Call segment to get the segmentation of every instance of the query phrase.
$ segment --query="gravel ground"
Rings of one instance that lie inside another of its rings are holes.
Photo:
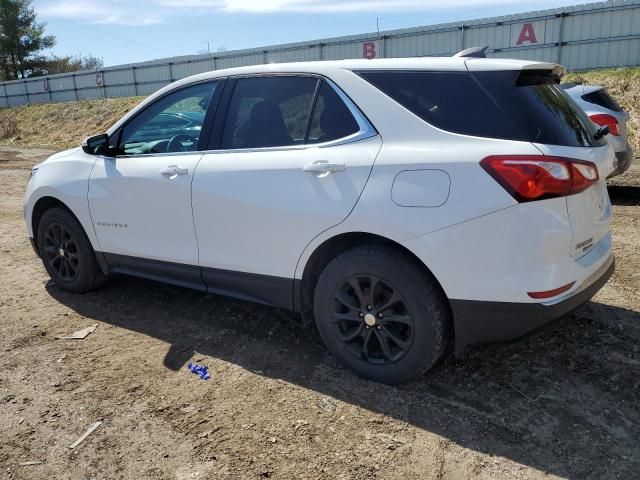
[[[52,285],[30,246],[23,225],[21,203],[29,167],[49,152],[1,147],[0,152],[0,390],[0,477],[11,479],[220,478],[414,479],[518,478],[637,479],[640,466],[640,161],[609,190],[614,204],[614,236],[617,272],[591,303],[534,336],[514,344],[474,347],[464,359],[446,358],[424,377],[396,388],[367,382],[339,368],[325,351],[314,328],[301,328],[292,316],[279,310],[131,278],[114,278],[104,289],[84,295],[67,294]],[[190,360],[208,365],[213,378],[205,382],[185,369]],[[84,340],[59,340],[55,337],[95,324],[98,328]],[[96,420],[103,424],[73,451],[68,447]]]

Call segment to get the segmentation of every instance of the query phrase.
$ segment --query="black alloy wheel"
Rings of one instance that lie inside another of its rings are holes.
[[[77,277],[80,266],[80,257],[77,242],[70,230],[60,223],[51,223],[47,227],[44,233],[44,247],[43,258],[56,273],[59,278],[65,281],[72,281]]]
[[[56,285],[65,290],[78,293],[82,293],[101,286],[106,278],[97,262],[96,254],[82,226],[72,213],[66,209],[59,207],[53,207],[43,213],[36,229],[36,244],[45,268]]]
[[[363,244],[341,253],[328,263],[317,280],[313,297],[313,309],[318,330],[328,349],[340,363],[364,378],[390,384],[399,383],[421,374],[433,366],[443,352],[447,341],[450,322],[450,313],[447,298],[432,274],[413,257],[399,248],[383,244]]]
[[[373,275],[354,275],[345,279],[335,291],[333,299],[334,306],[332,314],[334,328],[338,330],[337,334],[346,347],[353,355],[373,364],[387,364],[395,362],[404,356],[412,344],[415,330],[414,321],[404,300],[399,292],[387,282]]]

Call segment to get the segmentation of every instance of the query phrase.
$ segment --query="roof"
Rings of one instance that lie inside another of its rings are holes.
[[[364,59],[349,59],[341,60],[283,63],[263,64],[211,71],[183,79],[193,81],[235,75],[242,75],[260,73],[296,72],[303,73],[323,73],[334,69],[355,70],[413,69],[459,71],[546,69],[552,69],[560,66],[552,63],[525,60],[490,58],[440,57],[413,57],[411,58],[389,58],[368,60]]]

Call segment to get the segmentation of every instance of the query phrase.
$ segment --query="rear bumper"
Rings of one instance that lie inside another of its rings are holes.
[[[616,160],[615,169],[607,178],[619,175],[625,172],[630,167],[633,157],[633,151],[631,147],[627,147],[627,149],[619,152],[615,152]]]
[[[538,328],[571,312],[589,300],[597,293],[613,274],[616,265],[612,254],[599,268],[585,280],[577,291],[566,298],[562,298],[556,301],[547,303],[519,303],[497,302],[465,300],[450,300],[455,326],[455,344],[457,354],[462,353],[467,345],[478,343],[493,342],[501,342],[514,340]]]

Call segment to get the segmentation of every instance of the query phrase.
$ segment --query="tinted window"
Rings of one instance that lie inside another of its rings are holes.
[[[359,131],[359,126],[349,109],[331,86],[325,82],[323,82],[319,91],[312,118],[308,140],[308,143],[320,143],[335,140],[349,136]]]
[[[259,148],[305,144],[305,135],[318,79],[307,77],[263,77],[238,79],[229,106],[222,138],[221,149]]]
[[[622,111],[622,109],[617,103],[614,98],[609,95],[604,89],[600,89],[602,90],[597,90],[582,96],[582,99],[588,102],[596,105],[601,106],[610,110],[618,112]]]
[[[604,145],[606,139],[594,140],[596,128],[583,111],[555,82],[554,78],[546,72],[532,71],[499,71],[497,72],[477,72],[473,74],[477,81],[482,85],[519,129],[527,140],[538,143],[568,146],[589,146]]]
[[[418,72],[384,71],[382,72],[360,72],[361,76],[406,108],[427,122],[437,127],[448,131],[470,135],[521,140],[523,136],[467,72]]]
[[[190,151],[196,150],[205,116],[207,110],[217,84],[217,82],[208,82],[181,89],[167,95],[163,97],[145,109],[123,127],[118,149],[121,154],[142,154]]]

